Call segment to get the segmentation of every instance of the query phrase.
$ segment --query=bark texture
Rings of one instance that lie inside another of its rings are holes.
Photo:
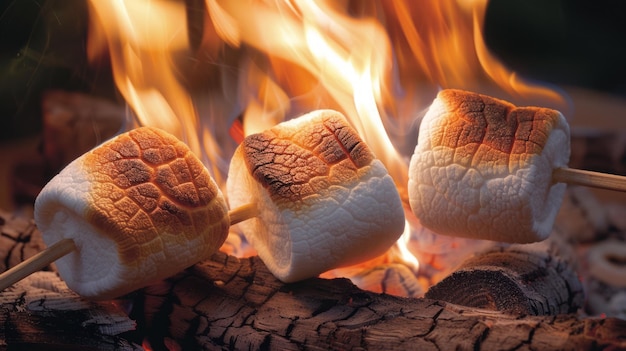
[[[159,350],[174,342],[186,349],[337,350],[472,350],[517,349],[521,350],[568,349],[626,349],[626,321],[619,319],[584,318],[573,313],[554,316],[530,316],[506,314],[500,312],[464,307],[430,299],[402,298],[360,290],[347,279],[312,279],[292,284],[284,284],[274,278],[257,257],[238,259],[218,252],[213,257],[162,283],[145,289],[142,314],[148,317],[143,323],[147,326],[146,332],[153,348]]]
[[[41,234],[37,229],[33,220],[7,212],[0,210],[0,273],[33,256],[45,248],[45,244],[41,238]]]
[[[73,293],[55,273],[41,271],[28,277],[0,293],[0,350],[137,350],[142,348],[138,344],[130,342],[124,334],[133,331],[137,323],[130,319],[120,305],[111,301],[103,302],[90,302]]]
[[[530,316],[466,307],[430,299],[402,298],[360,290],[347,279],[312,279],[292,284],[283,284],[270,273],[258,257],[239,259],[220,252],[169,279],[152,285],[114,303],[85,301],[72,292],[51,272],[41,272],[0,293],[0,350],[29,349],[131,350],[140,348],[144,336],[153,350],[199,349],[204,350],[408,350],[483,350],[506,349],[533,350],[556,349],[561,350],[576,349],[611,350],[626,349],[626,320],[612,318],[591,318],[572,313],[549,316]],[[7,240],[3,244],[30,246],[30,241],[37,242],[40,235],[31,222],[3,214],[2,234],[6,238],[20,231],[19,240]],[[129,319],[120,309],[120,302],[133,303]],[[3,252],[16,254],[22,251],[14,248]],[[8,228],[19,222],[22,229]]]
[[[447,301],[460,305],[498,311],[516,315],[552,315],[574,313],[584,306],[584,295],[583,286],[574,268],[572,257],[556,249],[565,245],[555,245],[559,237],[559,232],[553,232],[549,240],[529,245],[515,245],[479,254],[463,263],[459,269],[429,289],[425,296],[431,299]]]

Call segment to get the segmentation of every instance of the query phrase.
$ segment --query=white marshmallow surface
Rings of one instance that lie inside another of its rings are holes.
[[[259,212],[257,217],[237,224],[272,273],[283,282],[292,282],[316,276],[330,269],[362,262],[382,254],[392,246],[403,232],[405,222],[403,208],[394,182],[381,162],[370,155],[361,140],[353,150],[362,147],[371,159],[367,165],[355,166],[344,153],[350,153],[351,143],[342,143],[342,132],[331,132],[325,128],[311,130],[322,125],[341,126],[351,138],[357,135],[342,115],[335,111],[320,110],[280,124],[265,133],[268,138],[263,144],[269,150],[284,150],[283,154],[277,153],[263,162],[272,170],[260,176],[274,177],[290,190],[311,186],[315,191],[287,195],[289,199],[279,196],[272,187],[257,181],[245,157],[258,157],[258,155],[246,155],[246,147],[252,147],[244,141],[236,151],[232,159],[227,182],[228,198],[231,208],[254,202]],[[297,135],[316,135],[320,129],[325,136],[314,142],[310,148],[301,146],[307,143]],[[326,162],[329,154],[342,160],[332,164]],[[328,140],[331,145],[325,144],[323,140]]]
[[[569,127],[564,117],[557,111],[538,108],[518,108],[506,102],[485,96],[456,90],[443,90],[431,105],[420,126],[417,145],[410,162],[409,175],[409,197],[412,210],[424,226],[440,234],[505,242],[526,243],[543,240],[550,234],[567,185],[552,182],[552,170],[568,165],[570,151]]]

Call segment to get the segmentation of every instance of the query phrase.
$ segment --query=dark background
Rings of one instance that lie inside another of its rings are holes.
[[[531,77],[557,84],[575,85],[622,95],[626,94],[626,2],[617,0],[492,0],[486,13],[485,35],[488,46],[512,69]]]
[[[617,0],[491,0],[486,16],[485,35],[488,46],[510,68],[524,76],[553,84],[578,86],[626,97],[626,2]],[[110,94],[114,89],[108,73],[88,66],[85,57],[86,15],[76,16],[87,12],[85,2],[81,0],[2,0],[0,4],[0,116],[2,123],[0,130],[0,141],[31,135],[39,131],[41,122],[39,101],[41,92],[51,88],[58,88]]]

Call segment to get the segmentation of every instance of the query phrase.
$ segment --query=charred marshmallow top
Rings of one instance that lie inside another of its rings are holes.
[[[440,234],[508,242],[528,243],[545,239],[550,233],[564,194],[566,184],[552,182],[552,170],[568,165],[570,153],[570,141],[569,126],[561,113],[551,109],[535,107],[517,107],[505,101],[474,93],[457,90],[445,90],[440,92],[430,107],[421,124],[416,148],[410,163],[409,178],[409,196],[412,209],[424,226]]]

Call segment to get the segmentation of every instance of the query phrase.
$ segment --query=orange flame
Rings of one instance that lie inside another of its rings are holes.
[[[216,156],[220,156],[220,151],[213,139],[212,135],[203,131],[193,103],[189,93],[179,80],[178,73],[179,56],[189,54],[189,46],[187,34],[186,10],[183,3],[160,0],[143,0],[121,1],[93,1],[89,9],[92,17],[90,38],[88,48],[88,57],[93,61],[107,49],[109,54],[116,86],[137,117],[140,125],[149,125],[166,130],[184,140],[198,156],[204,158],[203,148],[208,149]],[[219,172],[214,172],[215,177],[219,177]]]
[[[227,1],[205,0],[200,23],[189,23],[191,14],[199,10],[188,8],[185,1],[145,0],[91,0],[92,25],[88,50],[92,60],[108,52],[117,87],[137,117],[139,124],[161,127],[180,137],[211,166],[217,182],[223,184],[224,166],[236,144],[232,139],[267,129],[284,120],[318,108],[332,108],[343,112],[377,156],[386,166],[406,201],[407,162],[416,142],[417,129],[422,111],[428,106],[439,88],[456,88],[475,91],[513,100],[534,101],[557,108],[565,105],[563,97],[550,89],[530,84],[509,70],[490,53],[483,39],[482,28],[487,4],[487,0],[396,1],[274,0]],[[409,229],[394,251],[417,269],[417,262],[404,243],[412,237]],[[205,106],[206,116],[198,112],[200,105]],[[193,32],[188,29],[200,26],[202,30]]]

